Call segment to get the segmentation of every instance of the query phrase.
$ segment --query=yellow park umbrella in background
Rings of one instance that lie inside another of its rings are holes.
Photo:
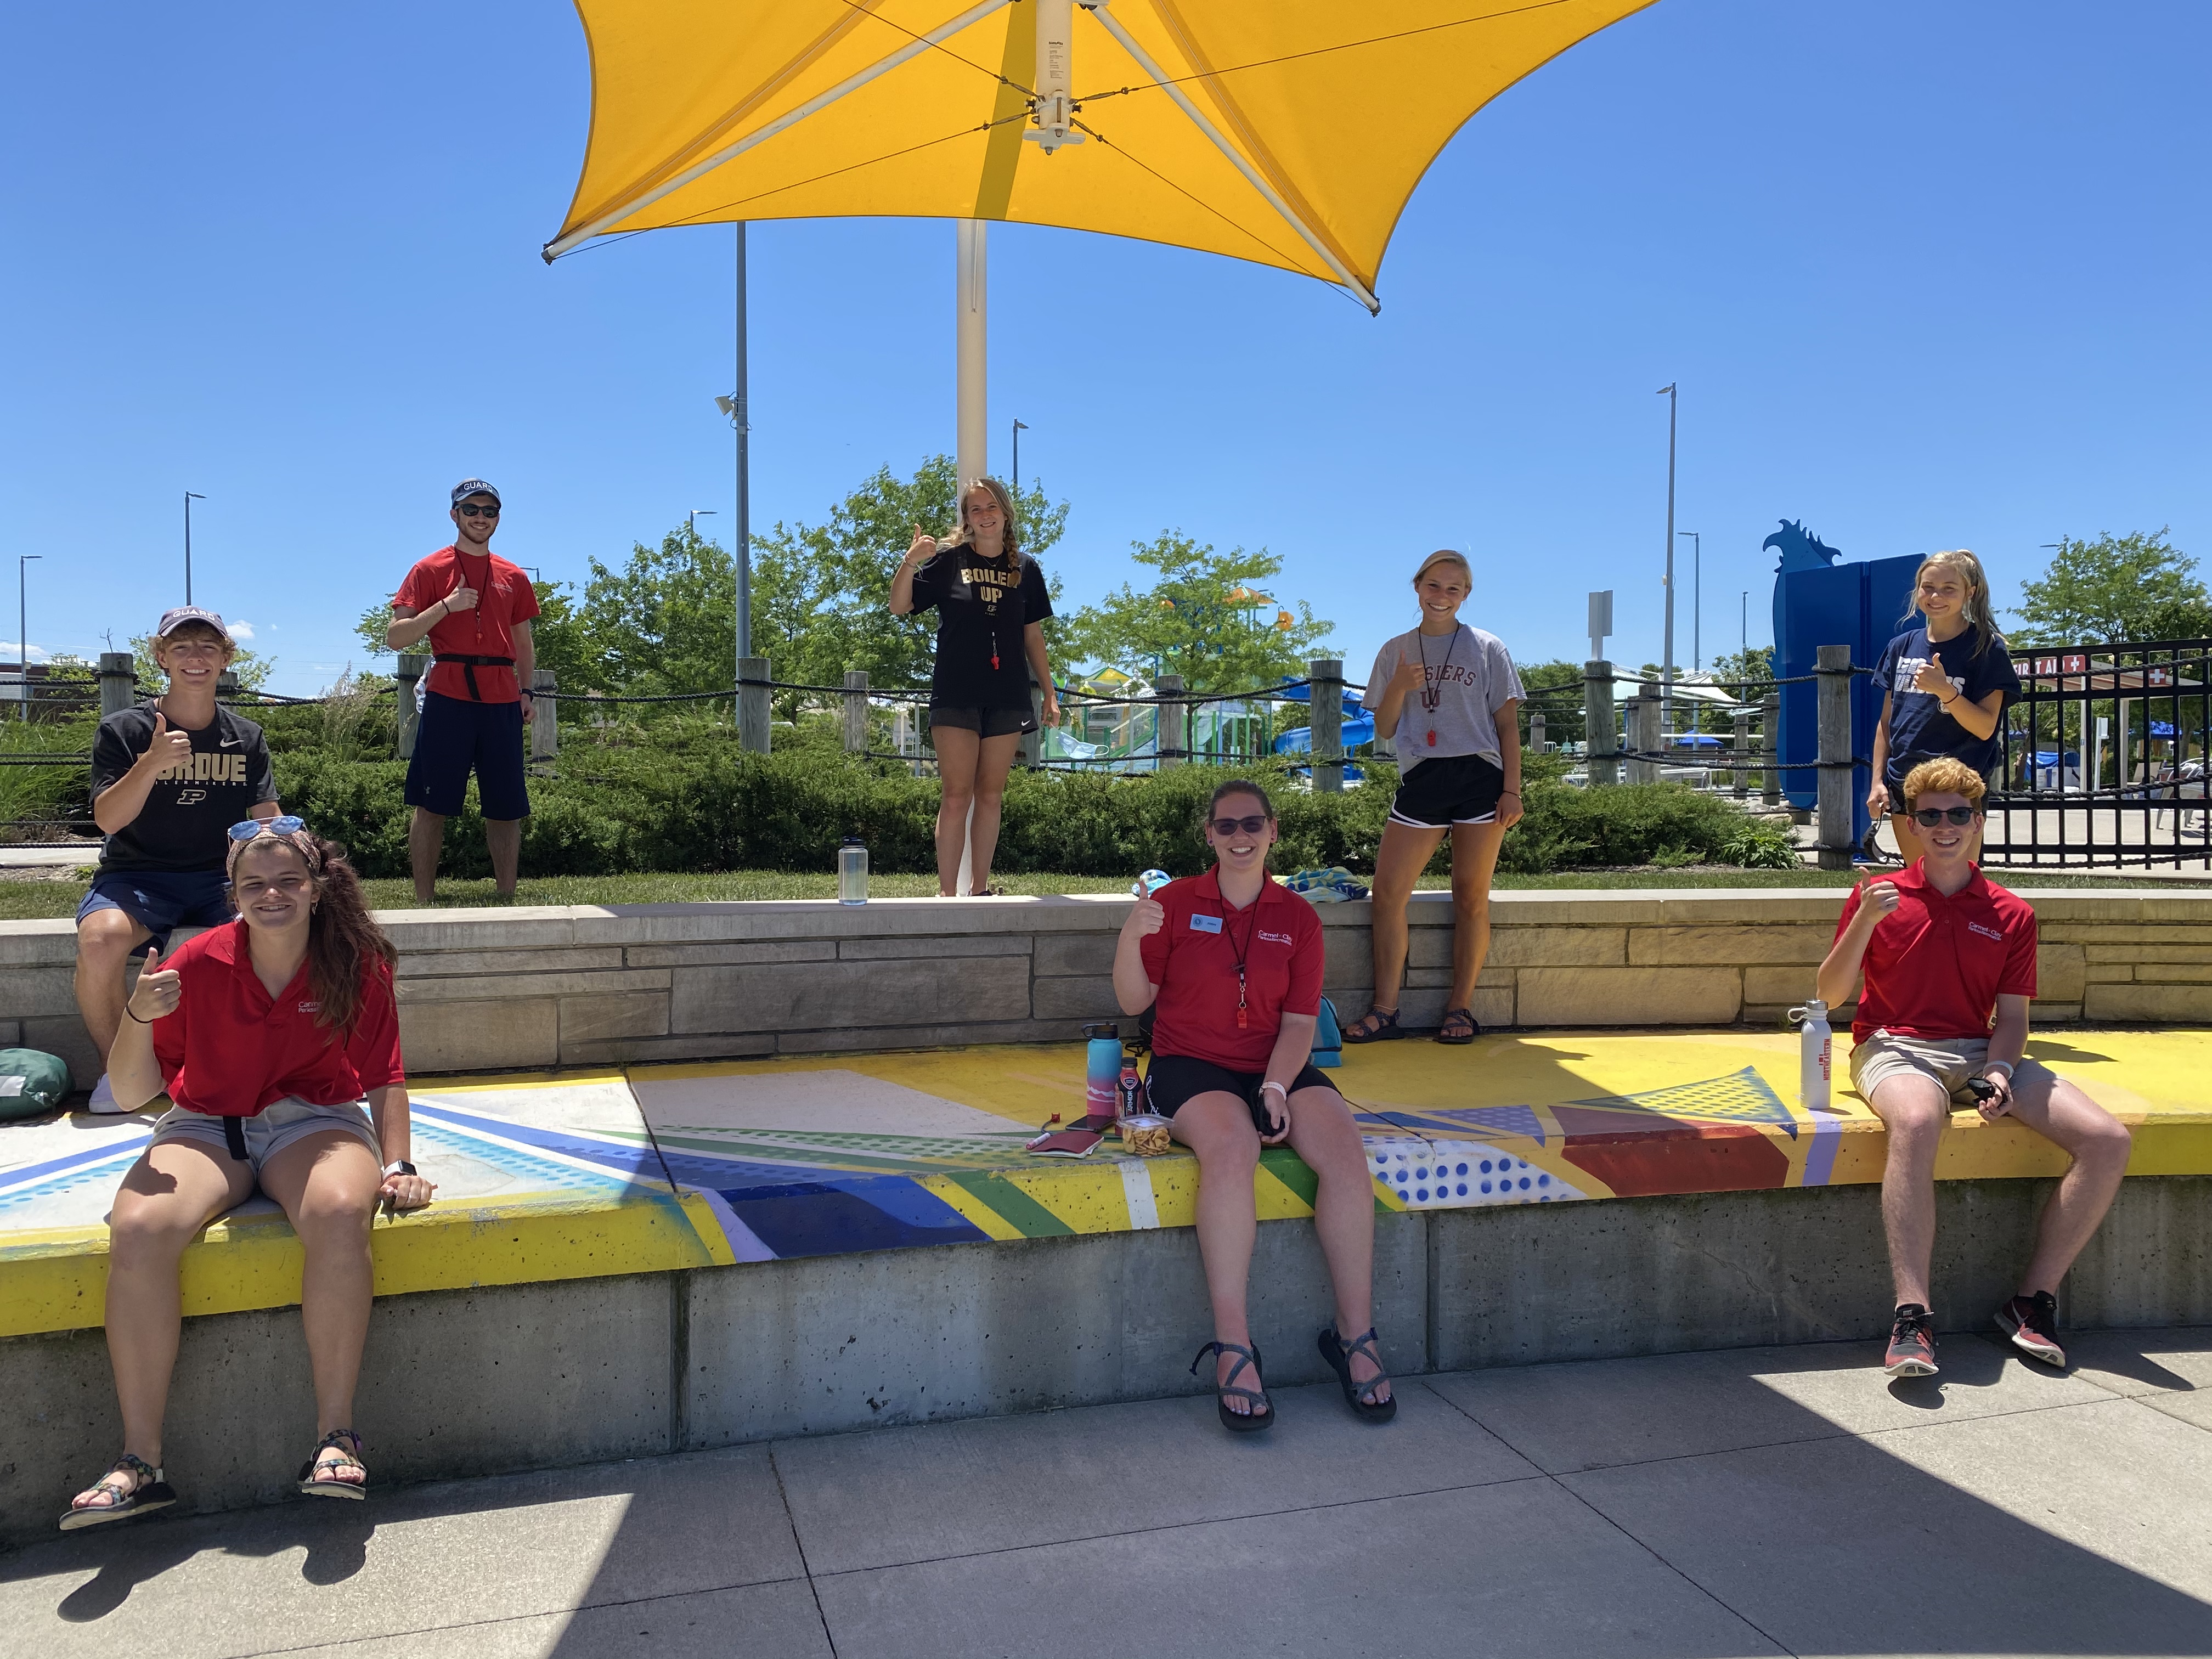
[[[919,216],[1054,225],[1213,252],[1336,283],[1373,311],[1378,266],[1407,198],[1439,151],[1471,114],[1550,58],[1651,0],[577,0],[593,64],[593,108],[586,161],[566,222],[544,251],[549,261],[604,235],[699,223],[836,216]]]

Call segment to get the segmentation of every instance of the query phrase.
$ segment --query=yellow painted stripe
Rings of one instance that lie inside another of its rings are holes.
[[[1023,1238],[1024,1235],[969,1190],[944,1176],[918,1177],[916,1184],[933,1194],[994,1241],[1006,1242]]]
[[[376,1295],[674,1270],[733,1261],[726,1241],[718,1253],[700,1228],[702,1220],[720,1237],[702,1201],[697,1217],[664,1197],[642,1196],[611,1202],[569,1194],[549,1194],[378,1219],[372,1235]],[[184,1312],[201,1315],[295,1305],[303,1254],[283,1218],[268,1215],[219,1221],[185,1252],[180,1276]],[[45,1235],[26,1249],[20,1237],[0,1261],[0,1336],[94,1327],[102,1323],[108,1251],[105,1228]]]

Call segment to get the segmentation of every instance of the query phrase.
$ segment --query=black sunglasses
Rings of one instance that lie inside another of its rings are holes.
[[[1211,825],[1216,835],[1225,837],[1239,834],[1255,836],[1262,833],[1269,821],[1266,815],[1255,815],[1241,818],[1224,817],[1211,819]]]
[[[1915,811],[1912,816],[1917,823],[1924,827],[1933,827],[1948,820],[1951,824],[1962,826],[1971,823],[1978,814],[1976,808],[1967,806],[1946,809],[1926,809]]]
[[[461,516],[471,518],[480,517],[498,518],[501,509],[496,505],[486,507],[468,503],[459,504],[455,509]]]

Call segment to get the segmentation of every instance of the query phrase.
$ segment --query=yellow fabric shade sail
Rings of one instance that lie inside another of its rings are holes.
[[[1370,306],[1377,268],[1406,200],[1437,154],[1474,111],[1553,56],[1653,0],[1110,0],[1096,6],[1041,0],[577,0],[592,53],[594,103],[586,156],[568,220],[545,252],[550,261],[599,235],[716,222],[879,216],[1011,221],[1100,232],[1217,252],[1340,283]]]

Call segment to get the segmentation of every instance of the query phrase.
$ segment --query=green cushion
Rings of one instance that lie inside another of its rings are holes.
[[[70,1091],[70,1081],[67,1063],[54,1055],[30,1048],[0,1048],[0,1122],[40,1115],[55,1109]]]

